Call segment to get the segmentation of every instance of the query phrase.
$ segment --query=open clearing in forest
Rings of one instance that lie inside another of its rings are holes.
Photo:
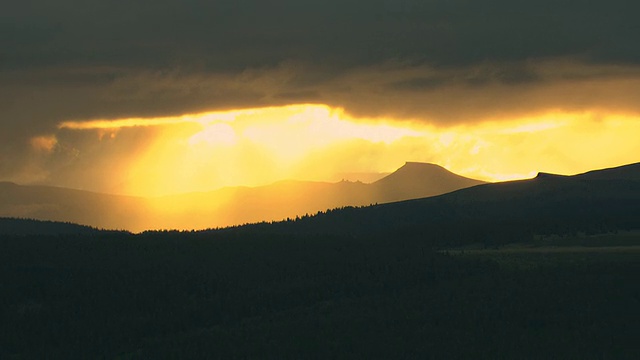
[[[495,261],[502,265],[526,268],[567,264],[586,265],[594,263],[615,262],[640,262],[640,232],[635,231],[626,233],[567,237],[563,238],[545,237],[531,243],[510,244],[499,248],[488,248],[470,247],[442,250],[441,252],[456,256],[471,257],[476,257]]]

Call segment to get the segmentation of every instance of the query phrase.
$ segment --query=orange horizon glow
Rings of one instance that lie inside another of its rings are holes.
[[[111,131],[111,137],[119,137],[119,132],[148,127],[158,128],[149,142],[122,165],[118,176],[123,184],[122,193],[150,197],[197,191],[206,191],[229,186],[260,186],[284,179],[339,181],[339,173],[377,173],[392,172],[409,160],[436,163],[457,174],[487,181],[499,181],[530,178],[539,171],[572,174],[639,161],[640,147],[637,137],[640,132],[639,118],[622,114],[595,112],[572,112],[551,111],[514,119],[487,119],[463,125],[436,126],[424,121],[375,118],[354,118],[341,109],[318,104],[299,104],[286,106],[244,109],[166,117],[62,122],[58,127],[67,131]],[[34,146],[45,148],[50,145],[42,139],[34,140]]]

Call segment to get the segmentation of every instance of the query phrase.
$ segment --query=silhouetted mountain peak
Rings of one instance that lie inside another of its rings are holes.
[[[396,172],[400,171],[419,170],[425,170],[429,169],[433,171],[441,171],[450,172],[441,166],[433,163],[419,162],[415,162],[407,161],[403,166],[399,168]]]
[[[396,177],[400,175],[416,175],[416,173],[421,173],[424,175],[432,175],[438,173],[449,173],[449,171],[442,167],[438,165],[432,163],[410,162],[406,162],[403,166],[399,168],[395,171],[384,178],[378,181],[382,181],[390,177]]]
[[[413,162],[406,162],[404,165],[388,176],[396,174],[412,176],[432,176],[443,175],[447,174],[456,175],[443,167],[439,165],[433,163]]]
[[[416,181],[445,181],[468,180],[474,183],[473,185],[484,183],[481,181],[468,178],[458,175],[450,171],[439,165],[431,163],[413,162],[406,162],[403,166],[391,174],[377,181],[373,184],[382,183],[386,183],[399,180]]]
[[[438,195],[473,186],[485,183],[477,180],[464,177],[451,172],[439,165],[430,163],[410,162],[406,162],[403,166],[391,174],[377,181],[372,184],[385,201],[395,201],[421,197],[426,197]]]
[[[445,169],[441,166],[433,163],[423,162],[416,162],[408,161],[400,168],[409,167],[431,167]]]

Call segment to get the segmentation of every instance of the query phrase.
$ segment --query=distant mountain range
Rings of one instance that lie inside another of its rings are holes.
[[[89,224],[102,214],[108,221],[142,220],[146,210],[148,224],[168,224],[189,221],[193,224],[215,225],[215,220],[246,219],[253,221],[263,212],[271,214],[273,218],[282,217],[285,211],[314,214],[304,209],[333,209],[308,216],[272,223],[261,223],[219,230],[250,234],[288,234],[296,236],[307,234],[364,238],[378,237],[399,239],[418,238],[427,245],[448,246],[482,243],[489,246],[530,240],[535,236],[599,233],[622,230],[640,230],[640,163],[593,171],[573,176],[540,173],[533,179],[473,186],[477,181],[460,177],[434,165],[408,163],[398,171],[370,185],[348,182],[330,184],[287,181],[259,188],[230,188],[202,194],[192,194],[142,201],[138,198],[118,197],[71,190],[41,187],[25,187],[5,183],[0,186],[0,206],[3,217],[8,209],[20,209],[29,213],[9,216],[67,216],[64,221],[75,215],[75,222]],[[35,224],[31,222],[0,218],[0,234],[16,229],[32,233],[40,231],[50,233],[85,232],[94,230],[61,223],[58,231],[55,223]],[[383,201],[410,195],[405,189],[410,186],[420,198],[362,207],[351,205],[374,203],[373,198]],[[446,190],[444,182],[460,187],[467,185],[471,187],[431,197],[426,196]],[[124,226],[100,226],[110,228],[128,228]],[[189,208],[195,199],[198,206]],[[114,208],[123,213],[106,211]],[[233,201],[231,207],[223,201]],[[166,225],[162,228],[171,228],[176,226]],[[160,206],[164,211],[153,210]],[[212,204],[222,204],[217,209]],[[196,215],[200,218],[187,218]]]
[[[304,233],[336,235],[393,237],[399,239],[410,237],[420,237],[428,244],[449,246],[476,243],[494,245],[531,240],[533,236],[584,233],[599,233],[611,231],[640,229],[640,163],[613,168],[593,171],[582,174],[570,176],[541,173],[534,179],[480,185],[437,196],[361,208],[343,208],[299,221],[279,223],[275,226],[255,225],[239,229],[250,232],[265,232]]]
[[[151,229],[202,229],[265,221],[274,221],[301,216],[339,207],[368,205],[434,196],[484,183],[482,181],[471,179],[457,175],[437,165],[425,163],[408,162],[394,173],[370,184],[346,181],[336,183],[297,181],[283,181],[260,187],[231,187],[203,193],[193,193],[154,198],[145,198],[104,194],[63,188],[43,186],[25,186],[0,181],[0,217],[14,217],[69,222],[101,228],[140,231]]]

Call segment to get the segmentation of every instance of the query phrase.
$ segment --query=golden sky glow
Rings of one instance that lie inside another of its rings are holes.
[[[57,141],[56,137],[51,135],[52,136],[38,136],[31,138],[30,143],[33,149],[39,152],[43,152],[47,153],[52,152],[56,145],[57,145]]]
[[[353,118],[340,109],[314,104],[309,104],[193,114],[174,117],[65,122],[59,125],[60,130],[98,133],[97,141],[102,142],[150,127],[156,129],[146,137],[145,144],[123,142],[118,145],[135,148],[112,175],[120,185],[117,192],[135,195],[155,196],[196,191],[207,191],[226,186],[258,186],[285,179],[336,181],[345,173],[391,172],[409,161],[434,162],[462,175],[492,181],[506,180],[530,177],[541,171],[568,174],[639,161],[640,145],[637,138],[640,133],[640,122],[638,118],[616,114],[552,112],[514,119],[493,119],[449,127],[438,127],[418,121],[401,121],[397,119],[371,119]],[[50,151],[58,140],[52,136],[33,138],[33,146]]]

